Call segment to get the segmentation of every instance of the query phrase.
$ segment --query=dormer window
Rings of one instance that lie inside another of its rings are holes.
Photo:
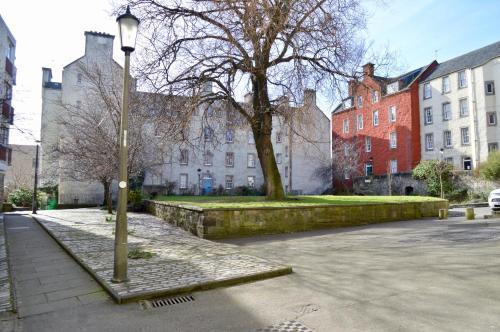
[[[397,81],[387,85],[387,94],[391,94],[399,91],[399,81]]]

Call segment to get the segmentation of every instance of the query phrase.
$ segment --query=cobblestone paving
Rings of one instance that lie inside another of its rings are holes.
[[[41,211],[35,218],[74,255],[83,263],[122,300],[155,294],[163,294],[184,288],[205,286],[214,283],[222,283],[244,278],[256,278],[260,275],[275,273],[284,274],[291,272],[290,268],[274,262],[245,254],[234,245],[217,243],[199,238],[158,218],[146,214],[128,213],[129,250],[140,249],[155,254],[149,259],[129,259],[128,282],[120,284],[114,284],[110,282],[113,273],[114,223],[106,221],[106,213],[96,209],[77,209],[73,210]]]
[[[0,312],[3,312],[12,310],[11,299],[11,290],[10,286],[8,266],[6,250],[6,244],[5,240],[4,231],[3,215],[0,215]]]

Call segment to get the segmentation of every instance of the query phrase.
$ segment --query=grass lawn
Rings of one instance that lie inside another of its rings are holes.
[[[158,201],[163,201],[175,204],[194,205],[205,209],[214,208],[244,208],[267,207],[307,206],[331,204],[347,204],[352,205],[359,204],[384,203],[422,202],[440,200],[439,198],[420,196],[343,196],[323,195],[321,196],[288,196],[285,200],[277,201],[266,201],[264,196],[159,196],[154,199]]]

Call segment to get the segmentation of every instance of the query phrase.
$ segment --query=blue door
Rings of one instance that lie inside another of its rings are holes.
[[[213,179],[211,178],[203,178],[202,183],[202,194],[206,195],[211,193],[213,188]]]

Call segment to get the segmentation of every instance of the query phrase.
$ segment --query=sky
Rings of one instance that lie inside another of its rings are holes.
[[[14,89],[12,105],[15,109],[15,124],[11,129],[10,144],[32,144],[40,137],[41,91],[42,66],[52,68],[54,81],[60,81],[63,67],[84,54],[84,31],[97,31],[117,35],[116,19],[112,14],[113,5],[112,0],[20,0],[10,1],[4,0],[0,6],[0,14],[17,40],[16,50],[17,84]],[[394,57],[394,65],[389,74],[397,75],[425,65],[436,59],[439,63],[500,40],[500,32],[498,22],[500,11],[500,0],[361,0],[369,14],[366,33],[366,38],[371,46],[371,52],[375,54],[388,50]],[[319,106],[328,115],[336,105],[336,101],[319,96]],[[118,40],[116,37],[114,55],[119,64],[123,63],[123,55],[118,46]]]

